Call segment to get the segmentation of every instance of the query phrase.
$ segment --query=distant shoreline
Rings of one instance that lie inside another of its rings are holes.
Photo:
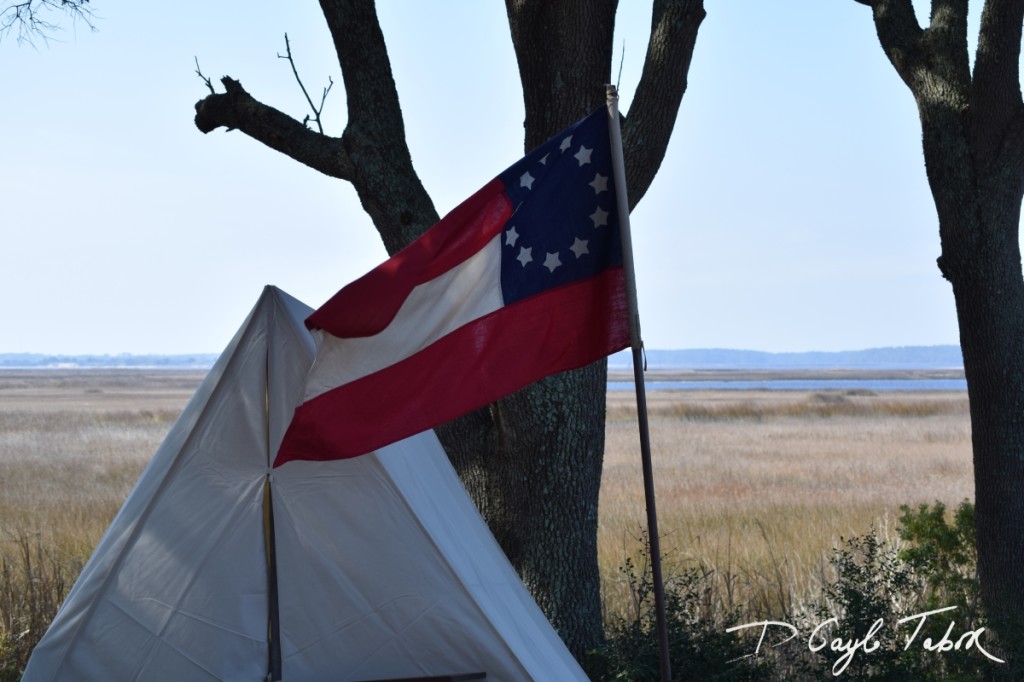
[[[859,381],[917,380],[964,380],[963,369],[811,369],[761,370],[739,369],[655,369],[644,373],[646,383],[673,382],[718,382],[787,381],[791,380],[820,381],[852,380]],[[210,368],[158,366],[154,367],[28,367],[22,368],[0,367],[0,379],[42,380],[46,382],[69,381],[75,378],[98,377],[129,379],[147,377],[157,381],[161,377],[200,381]],[[633,382],[633,371],[616,369],[608,371],[608,382]]]
[[[962,378],[962,355],[957,345],[885,347],[851,351],[770,352],[711,348],[707,349],[671,350],[647,349],[644,353],[646,366],[666,376],[679,376],[684,380],[732,380],[740,376],[737,372],[751,372],[751,376],[765,380],[781,377],[813,378],[808,372],[821,372],[825,378],[869,378],[889,377],[904,378]],[[220,355],[211,353],[167,354],[74,354],[0,353],[0,369],[81,370],[90,369],[209,370]],[[609,357],[610,371],[617,376],[632,374],[631,350],[616,353]],[[907,375],[906,371],[938,371],[938,375]],[[858,374],[834,374],[853,371]],[[961,371],[959,375],[945,373]]]
[[[652,382],[685,381],[690,382],[713,381],[770,381],[793,380],[819,381],[850,380],[878,381],[885,380],[961,380],[965,377],[963,369],[795,369],[773,370],[729,369],[658,369],[645,372],[645,381]],[[608,371],[608,382],[631,382],[634,378],[633,370],[617,370]]]

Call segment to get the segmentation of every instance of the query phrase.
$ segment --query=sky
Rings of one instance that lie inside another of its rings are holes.
[[[50,354],[217,353],[226,345],[267,284],[274,284],[313,307],[387,257],[350,184],[317,173],[235,131],[202,134],[193,126],[194,104],[209,92],[195,72],[238,79],[254,97],[301,120],[309,110],[283,54],[285,32],[303,80],[315,98],[334,79],[323,114],[326,134],[341,135],[346,117],[342,78],[319,6],[309,0],[148,3],[94,0],[96,32],[62,19],[63,28],[51,41],[19,45],[12,35],[0,41],[0,285],[5,293],[0,328],[0,353],[30,352]],[[939,251],[937,218],[925,175],[914,101],[879,47],[869,9],[853,0],[705,0],[707,17],[701,27],[683,101],[664,164],[631,219],[644,343],[649,349],[727,348],[769,351],[850,350],[887,346],[956,344],[958,337],[952,292],[934,264]],[[378,10],[400,96],[414,165],[442,215],[522,156],[523,100],[503,2],[379,0]],[[626,115],[642,66],[650,20],[649,2],[622,0],[616,28],[614,76]]]

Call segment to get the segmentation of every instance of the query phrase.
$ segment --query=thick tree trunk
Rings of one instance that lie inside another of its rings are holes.
[[[984,604],[998,621],[1024,613],[1024,478],[1024,285],[1020,280],[1018,260],[1016,279],[954,285],[971,410],[972,442],[974,459],[978,568]]]
[[[942,270],[953,286],[970,404],[974,466],[978,568],[983,600],[995,624],[1019,621],[1024,610],[1024,457],[1024,284],[1018,238],[1021,202],[1019,173],[1005,174],[1006,167],[995,168],[994,177],[985,177],[985,164],[971,164],[981,169],[982,178],[972,177],[971,185],[960,188],[964,198],[958,205],[948,204],[940,217],[943,245]],[[967,227],[961,222],[969,216],[977,222]],[[967,214],[962,206],[974,208]]]
[[[1020,211],[1024,187],[1024,104],[1021,100],[1019,65],[1024,14],[1024,0],[987,0],[983,10],[973,73],[967,52],[968,0],[933,0],[930,24],[924,30],[918,25],[911,0],[857,0],[872,7],[879,40],[891,62],[916,99],[921,120],[926,171],[938,214],[942,250],[938,266],[953,288],[970,403],[974,465],[978,570],[984,604],[1004,636],[1004,654],[1015,658],[1024,605],[1024,445],[1024,285],[1019,244]]]

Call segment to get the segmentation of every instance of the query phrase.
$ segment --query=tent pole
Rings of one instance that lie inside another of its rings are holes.
[[[629,217],[629,206],[625,174],[618,106],[618,93],[615,85],[607,84],[606,89],[613,170],[618,211],[629,320],[644,486],[648,528],[648,535],[655,602],[660,659],[660,678],[662,682],[671,682],[672,677],[670,661],[668,633],[656,508],[644,374],[643,343],[641,337],[635,274]]]
[[[268,641],[269,647],[268,670],[267,682],[279,682],[282,678],[282,661],[280,635],[280,623],[276,555],[276,547],[274,519],[271,489],[271,477],[268,473],[264,488],[264,529],[267,558],[268,593]]]

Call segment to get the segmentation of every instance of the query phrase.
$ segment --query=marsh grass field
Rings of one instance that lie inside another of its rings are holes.
[[[973,495],[969,413],[966,392],[774,391],[704,391],[648,392],[648,402],[662,552],[667,572],[694,567],[710,577],[722,610],[737,610],[752,620],[778,617],[819,596],[823,581],[832,579],[828,560],[844,538],[863,535],[873,527],[896,542],[895,526],[902,506],[942,501],[950,510]],[[629,603],[615,566],[638,546],[635,539],[645,520],[634,396],[626,392],[609,393],[606,455],[600,505],[600,548],[606,608],[621,608]]]
[[[648,396],[660,528],[667,573],[696,567],[714,583],[714,607],[737,611],[752,620],[779,615],[816,596],[829,571],[828,558],[840,539],[893,527],[901,506],[940,501],[952,508],[973,494],[968,407],[964,392],[776,391],[652,391]],[[0,371],[0,640],[16,640],[50,616],[43,612],[61,598],[203,376],[200,372],[148,371],[11,371]],[[633,393],[609,392],[606,455],[600,505],[599,552],[607,614],[627,613],[634,607],[620,568],[627,558],[640,561],[645,514]],[[19,609],[37,614],[17,620]]]

